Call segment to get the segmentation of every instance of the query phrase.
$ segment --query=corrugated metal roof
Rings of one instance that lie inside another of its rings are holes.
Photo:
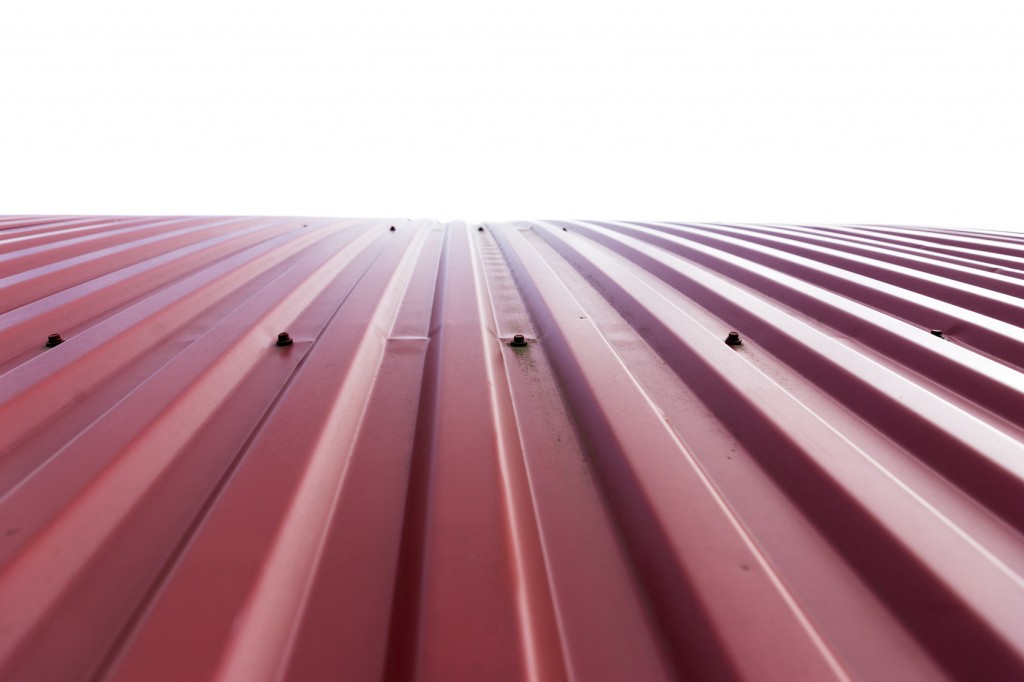
[[[479,224],[346,219],[15,217],[0,220],[0,678],[16,680],[644,680],[1007,679],[1024,677],[1024,316],[1024,235],[900,227],[574,222]]]

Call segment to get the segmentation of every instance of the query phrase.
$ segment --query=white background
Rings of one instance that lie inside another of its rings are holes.
[[[1024,227],[1024,2],[813,1],[595,2],[263,2],[4,1],[0,7],[0,213],[291,214],[485,219],[562,217],[739,221],[874,222],[1013,229]]]

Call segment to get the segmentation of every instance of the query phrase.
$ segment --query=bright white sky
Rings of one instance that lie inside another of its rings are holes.
[[[485,219],[562,217],[745,221],[878,222],[1013,229],[1024,228],[1024,4],[1020,0],[965,3],[906,0],[777,0],[584,2],[435,0],[431,2],[193,1],[58,0],[9,2],[0,3],[0,213],[174,213],[343,215]]]

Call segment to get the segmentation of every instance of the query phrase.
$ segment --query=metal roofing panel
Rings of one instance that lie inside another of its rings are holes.
[[[480,224],[350,219],[70,217],[0,217],[0,678],[43,680],[641,680],[1006,679],[1024,677],[1024,317],[1024,235],[899,227],[536,221]]]

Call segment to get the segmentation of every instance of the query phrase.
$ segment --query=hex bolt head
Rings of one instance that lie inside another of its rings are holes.
[[[512,347],[527,347],[528,343],[523,335],[519,334],[514,335],[513,339],[508,345]]]
[[[729,332],[725,341],[726,344],[732,346],[737,346],[742,345],[742,341],[738,332],[734,331]]]
[[[47,338],[46,347],[54,347],[61,344],[65,341],[60,334],[49,334]]]
[[[293,345],[293,340],[287,332],[280,332],[277,337],[276,345],[280,347]]]
[[[944,338],[944,336],[942,330],[934,329],[933,329],[929,332],[933,335],[940,338]]]

